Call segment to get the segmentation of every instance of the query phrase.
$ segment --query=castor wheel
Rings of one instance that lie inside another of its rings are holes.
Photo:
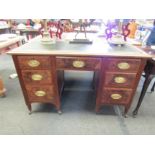
[[[63,111],[59,110],[56,112],[60,115],[63,113],[61,112]]]
[[[29,114],[30,116],[32,113],[32,111],[30,111]]]
[[[130,117],[126,114],[123,114],[124,119],[125,118],[126,118]]]
[[[137,111],[133,111],[132,115],[134,119],[135,117],[136,119],[137,113]]]

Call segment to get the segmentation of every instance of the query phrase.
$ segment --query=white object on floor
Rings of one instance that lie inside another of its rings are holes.
[[[9,77],[10,79],[14,79],[19,76],[15,73],[11,74]]]

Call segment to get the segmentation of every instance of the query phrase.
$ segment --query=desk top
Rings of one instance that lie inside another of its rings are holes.
[[[48,45],[42,44],[41,40],[41,36],[39,36],[31,40],[27,43],[13,50],[8,52],[8,54],[15,55],[51,55],[74,56],[105,56],[132,57],[139,57],[150,58],[151,56],[140,49],[132,45],[128,44],[127,44],[123,46],[110,46],[106,41],[104,38],[98,38],[94,39],[93,44],[70,44],[68,40],[66,39],[58,41],[54,44],[50,44]]]

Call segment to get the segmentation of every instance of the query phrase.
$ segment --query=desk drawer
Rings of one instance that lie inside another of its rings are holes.
[[[105,79],[104,86],[109,87],[113,87],[118,88],[116,87],[121,88],[119,87],[124,88],[133,88],[135,84],[136,74],[137,73],[125,73],[119,72],[121,73],[116,72],[118,73],[114,72],[106,72],[105,77]]]
[[[139,69],[141,62],[141,60],[139,59],[129,59],[117,58],[119,59],[113,58],[108,58],[106,61],[107,71],[112,71],[127,72],[137,72]]]
[[[48,70],[32,70],[34,71],[30,70],[22,70],[21,73],[22,73],[22,77],[23,79],[25,84],[52,84],[52,76],[50,71]]]
[[[52,57],[46,56],[17,56],[19,67],[22,69],[50,69],[51,67]]]
[[[84,58],[78,57],[57,57],[56,60],[56,64],[58,69],[69,69],[73,70],[71,69],[76,70],[99,70],[101,67],[101,60],[100,58],[96,58],[82,57]]]
[[[54,91],[53,86],[44,86],[46,85],[40,86],[33,86],[27,85],[26,88],[28,96],[29,101],[32,102],[52,102],[54,99]]]
[[[132,89],[122,89],[108,88],[104,88],[102,93],[102,97],[101,101],[102,103],[100,104],[105,104],[103,103],[108,104],[128,104],[131,98],[132,94]]]

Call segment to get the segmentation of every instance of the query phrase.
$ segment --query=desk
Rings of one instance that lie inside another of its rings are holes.
[[[133,116],[136,116],[138,113],[138,111],[140,107],[144,97],[146,93],[148,87],[150,83],[155,76],[155,60],[153,59],[149,59],[147,62],[147,63],[144,70],[145,74],[145,79],[141,93],[141,94],[136,107],[133,112]],[[148,47],[144,48],[142,48],[143,50],[151,55],[152,55],[153,58],[155,58],[155,50],[153,50]],[[152,92],[155,84],[155,83],[154,84],[151,90]]]
[[[105,105],[121,105],[125,107],[124,114],[126,115],[131,105],[137,86],[145,65],[146,61],[150,56],[143,51],[131,45],[126,45],[121,47],[117,46],[112,47],[103,39],[96,38],[92,44],[71,44],[67,41],[57,41],[56,44],[48,45],[43,45],[41,42],[41,37],[36,37],[29,42],[22,46],[7,53],[13,55],[14,63],[17,71],[24,96],[26,105],[31,113],[32,109],[31,105],[35,102],[44,103],[50,103],[54,105],[59,113],[61,113],[61,104],[60,99],[64,84],[64,70],[95,71],[95,88],[94,93],[96,93],[96,100],[95,111],[98,113],[101,107]]]

